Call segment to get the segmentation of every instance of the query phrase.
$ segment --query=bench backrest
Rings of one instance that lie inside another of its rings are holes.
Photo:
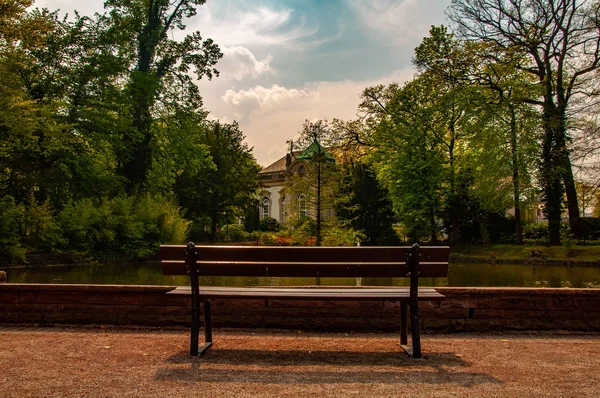
[[[199,276],[258,276],[281,277],[410,277],[411,259],[417,259],[418,277],[446,277],[448,272],[449,246],[434,246],[356,247],[276,247],[254,246],[195,246],[191,244],[187,246],[181,245],[161,245],[160,250],[163,274],[168,275],[188,275],[192,272]]]

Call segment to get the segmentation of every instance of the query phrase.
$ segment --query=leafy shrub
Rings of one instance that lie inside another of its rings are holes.
[[[99,212],[97,208],[94,204],[91,199],[83,199],[81,201],[65,206],[58,216],[58,222],[61,228],[63,236],[65,240],[65,249],[69,249],[78,252],[89,252],[93,250],[95,238],[95,233],[92,233],[92,227],[96,224],[99,217]]]
[[[514,217],[496,213],[490,213],[485,224],[485,229],[490,243],[509,244],[516,242],[515,225]],[[481,228],[484,228],[483,224]]]
[[[524,243],[528,245],[547,245],[549,241],[548,223],[532,223],[530,224],[526,224],[523,228],[523,233]],[[572,245],[576,243],[572,234],[571,233],[569,225],[565,223],[560,223],[560,236],[563,243],[567,242],[566,245]]]
[[[596,240],[600,239],[600,218],[594,217],[580,217],[580,224],[581,238],[585,240]]]
[[[211,235],[210,228],[211,222],[208,217],[197,217],[192,219],[189,228],[189,239],[194,242],[206,242],[211,239]]]
[[[291,236],[277,236],[275,240],[275,245],[278,246],[287,246],[291,245],[292,241],[292,240]]]
[[[523,238],[526,240],[544,241],[544,244],[547,244],[548,240],[548,225],[545,223],[532,223],[524,225],[522,233],[523,233]]]
[[[528,246],[533,246],[548,245],[548,240],[546,239],[523,239],[524,244]]]
[[[48,201],[41,204],[34,203],[26,207],[23,219],[23,229],[24,233],[23,242],[28,248],[35,252],[46,253],[52,252],[57,248],[61,246],[63,241],[62,232],[51,211],[50,206]]]
[[[600,240],[574,240],[575,245],[580,246],[600,246]]]
[[[300,246],[311,245],[315,244],[314,240],[316,240],[315,236],[316,234],[316,225],[315,221],[308,217],[306,218],[302,218],[298,224],[296,224],[295,228],[291,229],[291,244]]]
[[[348,228],[331,227],[326,230],[323,237],[323,246],[354,246],[361,241],[363,235],[358,231]]]
[[[184,219],[180,208],[175,205],[172,201],[159,198],[154,198],[146,193],[138,202],[135,208],[135,217],[142,222],[145,230],[144,239],[156,241],[162,243],[180,244],[186,242],[187,234],[190,222]]]
[[[261,233],[259,238],[258,241],[259,245],[264,246],[274,246],[277,239],[277,235],[275,233],[269,232],[264,232],[262,233]]]
[[[219,241],[232,242],[242,242],[246,241],[249,235],[244,229],[243,225],[235,224],[230,224],[223,226],[219,232],[218,237]]]
[[[106,199],[97,204],[88,198],[65,207],[58,217],[65,241],[67,249],[81,252],[96,253],[109,253],[128,258],[140,258],[157,253],[159,244],[166,243],[185,243],[186,232],[190,223],[182,218],[179,207],[174,206],[172,202],[146,194],[139,196],[124,196],[111,199]]]
[[[160,243],[185,243],[187,230],[190,222],[182,218],[180,209],[168,200],[146,194],[132,196],[124,196],[98,201],[85,199],[66,205],[58,215],[53,214],[48,202],[40,204],[34,203],[28,206],[21,205],[17,206],[12,198],[6,197],[0,201],[0,257],[11,262],[24,261],[25,250],[42,253],[66,251],[96,255],[102,254],[124,258],[142,258],[157,253]]]
[[[279,231],[281,228],[280,224],[279,224],[275,218],[270,217],[266,217],[266,218],[261,219],[259,223],[259,230],[263,232],[272,231]],[[269,228],[270,224],[272,227],[272,229]]]
[[[261,232],[257,231],[253,231],[248,234],[248,236],[247,240],[251,242],[258,242],[260,238],[261,234]]]
[[[0,261],[10,263],[25,262],[25,250],[21,245],[21,237],[19,232],[23,217],[24,209],[16,205],[14,199],[9,196],[0,199]]]

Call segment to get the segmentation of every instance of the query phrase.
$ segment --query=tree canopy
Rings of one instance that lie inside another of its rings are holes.
[[[89,222],[81,220],[79,224],[105,228],[107,235],[89,234],[107,243],[106,249],[120,251],[125,242],[114,242],[115,236],[128,236],[115,232],[120,228],[146,236],[137,223],[157,217],[179,217],[177,223],[158,223],[173,233],[153,233],[150,243],[158,245],[158,237],[181,240],[189,223],[183,221],[184,215],[191,220],[204,216],[220,222],[218,214],[233,209],[255,192],[258,167],[238,125],[208,121],[196,80],[218,76],[216,64],[222,55],[217,44],[195,32],[188,33],[179,40],[173,38],[172,31],[185,29],[186,19],[196,14],[204,0],[162,0],[106,1],[105,12],[89,16],[76,15],[62,18],[52,10],[31,8],[33,1],[16,0],[0,4],[0,192],[9,209],[2,216],[14,236],[6,241],[19,241],[27,248],[37,250],[92,250],[93,245],[79,243],[78,235],[69,233],[74,218],[90,216]],[[42,227],[55,241],[53,246],[35,247],[33,232],[43,237]],[[100,227],[93,217],[121,218],[123,223]],[[90,213],[82,215],[72,209]]]

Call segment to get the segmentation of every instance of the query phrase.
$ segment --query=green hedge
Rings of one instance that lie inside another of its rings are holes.
[[[161,243],[185,243],[189,222],[183,218],[179,208],[170,201],[159,197],[144,194],[133,196],[125,196],[100,200],[85,199],[68,205],[58,213],[54,213],[48,204],[16,205],[10,197],[2,199],[0,213],[0,256],[2,262],[13,263],[24,262],[25,251],[37,253],[66,252],[85,253],[97,258],[113,257],[131,259],[143,258],[156,254]]]

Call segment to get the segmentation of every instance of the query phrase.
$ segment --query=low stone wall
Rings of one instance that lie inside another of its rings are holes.
[[[424,330],[439,332],[528,330],[568,330],[585,332],[600,331],[600,289],[471,288],[437,288],[448,298],[440,303],[422,302],[419,307]],[[158,286],[66,285],[0,284],[0,324],[88,324],[161,326],[174,325],[190,325],[190,303],[188,298],[164,294],[174,287]],[[392,302],[298,301],[270,300],[215,300],[213,310],[213,322],[215,326],[301,329],[306,330],[347,331],[351,330],[396,331],[399,327],[399,304]]]

